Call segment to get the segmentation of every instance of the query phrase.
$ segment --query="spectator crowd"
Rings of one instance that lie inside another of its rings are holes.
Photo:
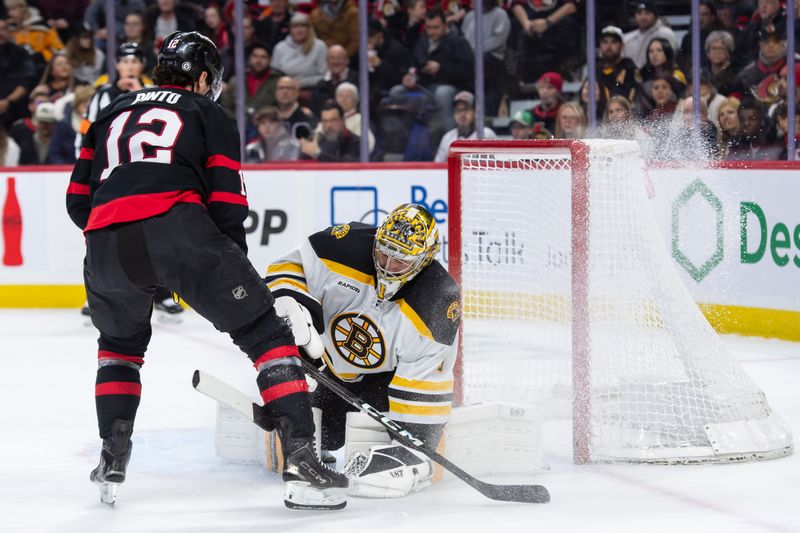
[[[371,161],[443,161],[453,139],[476,138],[474,70],[475,24],[483,23],[485,138],[532,139],[598,137],[638,140],[648,157],[656,159],[695,157],[724,160],[787,159],[788,83],[800,84],[800,65],[791,74],[787,66],[787,32],[800,35],[798,21],[787,20],[785,1],[795,1],[800,13],[800,0],[702,0],[700,4],[701,76],[692,80],[692,40],[688,28],[689,0],[599,0],[596,83],[597,130],[589,131],[585,15],[583,0],[484,0],[482,17],[477,17],[471,0],[373,0],[369,2],[367,49],[369,94],[359,94],[359,4],[354,0],[246,0],[242,28],[245,51],[245,72],[236,73],[234,2],[199,0],[117,0],[114,25],[107,28],[104,0],[4,0],[0,8],[0,166],[74,163],[84,133],[99,112],[119,94],[153,85],[150,75],[163,39],[175,30],[198,31],[210,38],[222,52],[226,84],[219,103],[234,113],[239,83],[244,85],[247,141],[244,157],[249,162],[312,160],[331,162],[359,160],[362,123],[359,101],[366,97],[370,112],[367,143]],[[698,83],[701,97],[699,123],[693,115],[692,87]],[[113,72],[105,71],[109,54],[116,60]],[[108,41],[119,43],[109,51]]]

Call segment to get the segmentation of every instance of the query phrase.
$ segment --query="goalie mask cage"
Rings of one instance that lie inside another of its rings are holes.
[[[588,139],[584,141],[455,141],[449,153],[449,269],[461,287],[463,316],[456,376],[456,404],[496,401],[538,405],[545,418],[572,418],[573,459],[577,463],[619,461],[669,463],[723,462],[780,457],[793,451],[790,428],[771,409],[763,393],[740,367],[703,316],[677,274],[649,206],[645,166],[635,142]]]

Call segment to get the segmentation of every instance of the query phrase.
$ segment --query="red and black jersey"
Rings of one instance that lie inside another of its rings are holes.
[[[221,107],[204,96],[179,87],[166,86],[145,89],[121,95],[102,111],[86,134],[67,191],[67,209],[72,220],[86,232],[116,224],[149,218],[163,214],[178,202],[203,204],[220,230],[231,238],[246,252],[246,246],[243,222],[248,214],[248,205],[240,165],[239,137],[235,122]]]

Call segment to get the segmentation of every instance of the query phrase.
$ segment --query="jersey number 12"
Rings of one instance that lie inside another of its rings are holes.
[[[138,125],[150,125],[156,122],[160,122],[164,125],[160,134],[147,130],[140,130],[131,136],[128,143],[129,162],[146,162],[171,164],[173,150],[183,126],[183,122],[177,112],[161,108],[152,108],[141,115],[137,121]],[[106,147],[108,166],[104,168],[100,176],[101,181],[107,179],[115,168],[124,162],[121,160],[119,142],[128,121],[133,111],[128,110],[120,114],[110,125]],[[145,145],[156,148],[153,155],[145,156]]]

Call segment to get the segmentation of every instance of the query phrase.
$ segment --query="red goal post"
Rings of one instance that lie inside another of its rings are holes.
[[[588,319],[580,310],[586,308],[587,285],[587,269],[586,265],[588,228],[587,210],[588,206],[588,150],[586,144],[569,140],[545,140],[533,142],[523,141],[494,141],[490,142],[457,140],[451,145],[448,160],[448,191],[449,203],[448,236],[449,240],[448,263],[451,274],[460,286],[462,269],[461,260],[462,247],[461,232],[461,188],[462,168],[460,155],[466,153],[498,154],[503,153],[516,154],[528,147],[538,150],[569,154],[569,158],[572,177],[572,208],[574,223],[572,229],[572,280],[574,291],[572,303],[574,320],[572,326],[572,334],[577,343],[574,347],[573,382],[574,391],[573,412],[577,414],[573,423],[573,432],[575,444],[575,462],[580,463],[588,461],[588,382],[585,378],[588,374],[588,347],[585,341],[588,335]],[[463,389],[462,332],[459,332],[459,356],[455,366],[454,403],[461,406],[463,400]],[[495,162],[498,170],[503,170],[503,162]]]

